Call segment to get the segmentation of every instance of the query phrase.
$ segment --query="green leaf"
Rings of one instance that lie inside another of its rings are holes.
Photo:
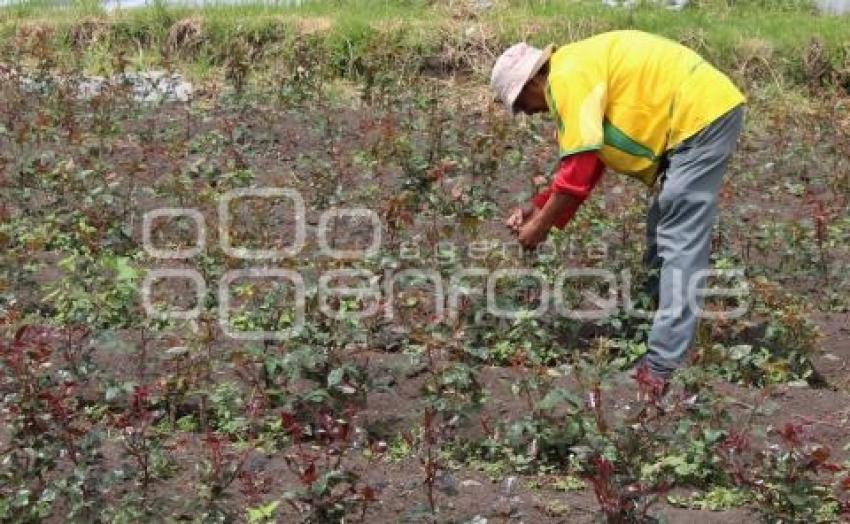
[[[329,387],[333,387],[340,384],[344,378],[345,369],[341,367],[332,370],[328,375],[327,381]]]
[[[752,345],[737,345],[729,348],[729,357],[733,360],[741,360],[747,357],[752,351]]]
[[[112,387],[108,387],[105,393],[105,400],[108,402],[112,401],[119,397],[122,392],[121,388],[114,386],[110,386]]]
[[[564,389],[557,388],[548,392],[546,396],[536,405],[538,409],[546,411],[550,410],[564,403],[567,403],[573,406],[577,406],[581,404],[580,399],[573,393]]]
[[[281,501],[272,501],[270,503],[253,508],[248,508],[247,512],[249,523],[254,524],[263,523],[272,519]]]
[[[113,262],[113,266],[119,281],[131,281],[137,279],[139,275],[139,272],[129,264],[130,259],[127,257],[116,257]]]
[[[726,432],[721,430],[705,429],[704,431],[704,435],[706,443],[710,445],[715,443],[725,436]]]

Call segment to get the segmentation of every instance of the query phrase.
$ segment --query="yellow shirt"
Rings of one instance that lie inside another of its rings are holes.
[[[637,31],[613,31],[560,47],[551,57],[546,97],[549,108],[558,125],[558,140],[561,157],[584,151],[597,150],[600,158],[611,169],[637,178],[651,186],[655,181],[661,156],[735,107],[745,102],[745,98],[728,77],[703,60],[697,53],[675,42],[653,35]]]

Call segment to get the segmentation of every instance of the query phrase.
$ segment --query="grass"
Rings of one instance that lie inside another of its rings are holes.
[[[8,0],[5,6],[0,8],[0,12],[7,16],[9,20],[35,18],[46,16],[60,18],[76,18],[94,16],[101,16],[106,14],[100,2],[96,0],[75,0],[60,3],[49,0]]]
[[[636,9],[608,8],[596,0],[511,0],[499,2],[491,9],[478,11],[463,2],[428,2],[421,0],[365,0],[307,1],[300,5],[248,3],[238,5],[212,4],[199,8],[154,4],[147,7],[106,13],[95,0],[77,0],[63,7],[52,6],[45,0],[30,0],[0,9],[0,37],[12,37],[25,25],[45,25],[55,29],[58,47],[67,46],[76,27],[84,21],[97,23],[106,28],[108,53],[122,47],[133,56],[144,56],[144,64],[161,61],[161,51],[175,22],[194,16],[203,27],[203,42],[196,53],[182,57],[192,69],[208,71],[224,62],[235,39],[244,39],[254,48],[293,46],[306,33],[310,37],[309,45],[333,56],[338,74],[351,74],[354,62],[375,52],[386,53],[389,49],[402,59],[419,59],[451,55],[450,69],[467,69],[483,75],[497,52],[516,40],[561,44],[606,30],[632,28],[667,36],[691,46],[724,69],[733,71],[752,58],[767,64],[772,76],[802,83],[805,75],[801,74],[803,57],[815,39],[822,42],[825,58],[836,68],[850,70],[850,26],[846,17],[819,15],[810,3],[798,0],[701,0],[679,13],[647,4]],[[104,47],[83,52],[104,52]]]
[[[840,47],[850,43],[850,25],[847,18],[819,15],[810,9],[799,6],[793,10],[779,2],[763,7],[756,2],[741,2],[734,9],[715,4],[701,8],[686,9],[679,12],[648,6],[636,9],[614,9],[606,7],[599,2],[559,2],[558,1],[532,2],[528,8],[517,8],[496,12],[493,18],[502,28],[523,28],[522,20],[530,18],[543,26],[542,36],[531,35],[536,39],[559,41],[559,35],[551,31],[561,25],[586,21],[608,28],[633,28],[667,36],[674,39],[697,39],[702,46],[716,56],[729,57],[742,40],[755,38],[766,40],[781,54],[793,54],[815,37],[820,37],[830,46]]]
[[[155,0],[149,0],[148,7],[128,9],[107,13],[96,0],[75,0],[67,5],[49,0],[24,0],[10,2],[10,7],[0,8],[0,12],[6,11],[10,19],[47,21],[60,24],[66,23],[76,15],[85,16],[95,14],[114,19],[136,20],[146,18],[145,12],[166,9],[174,16],[180,17],[199,12],[206,19],[236,22],[259,18],[287,15],[326,17],[338,20],[358,20],[373,21],[391,18],[397,20],[425,18],[429,12],[426,2],[406,0],[395,1],[381,0],[319,1],[306,1],[300,5],[283,1],[233,3],[212,1],[199,8],[175,5],[167,6]],[[88,9],[92,5],[98,9]]]

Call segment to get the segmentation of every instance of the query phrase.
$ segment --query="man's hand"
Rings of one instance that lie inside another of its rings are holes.
[[[539,244],[544,241],[551,227],[560,221],[559,227],[563,227],[578,207],[581,202],[574,197],[565,193],[553,192],[540,210],[535,209],[526,214],[515,211],[508,220],[513,224],[521,222],[521,226],[513,228],[518,235],[520,244],[529,249],[533,249]],[[566,220],[562,219],[566,216]]]
[[[551,228],[551,224],[541,220],[542,216],[541,213],[536,213],[534,217],[526,222],[518,231],[518,241],[525,248],[530,250],[536,248],[536,246],[545,240],[549,230]]]
[[[523,226],[528,222],[536,215],[538,214],[538,209],[532,205],[530,205],[520,208],[521,207],[514,208],[509,216],[505,221],[505,225],[513,231],[513,232],[518,234]]]

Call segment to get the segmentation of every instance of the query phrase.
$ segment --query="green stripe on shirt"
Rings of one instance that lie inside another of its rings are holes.
[[[657,157],[651,149],[633,139],[606,119],[603,124],[604,136],[604,140],[605,144],[616,148],[632,156],[646,158],[653,161],[657,161]]]

